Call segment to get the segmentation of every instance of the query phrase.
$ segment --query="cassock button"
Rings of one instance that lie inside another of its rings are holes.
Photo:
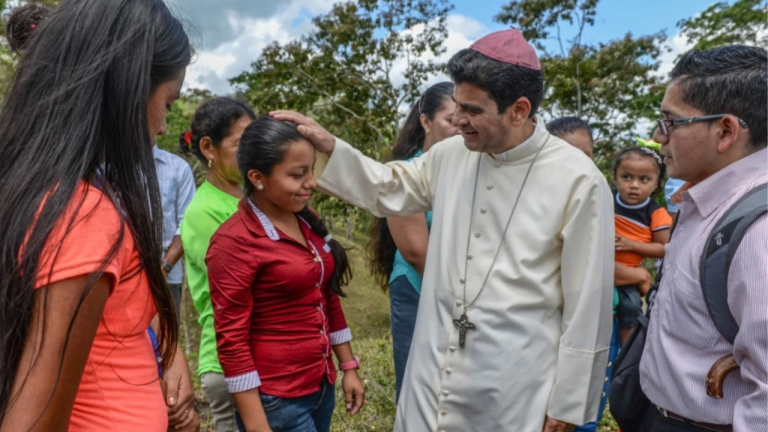
[[[312,261],[317,262],[318,262],[318,259],[316,258]]]
[[[487,188],[487,190],[492,190],[494,186],[493,185],[489,185],[485,188]]]
[[[324,330],[320,330],[319,332],[322,336],[323,335],[325,334]]]
[[[460,306],[462,305],[462,301],[460,300],[456,300],[456,306]]]

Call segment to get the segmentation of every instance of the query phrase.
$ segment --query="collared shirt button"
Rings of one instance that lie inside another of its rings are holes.
[[[440,411],[441,415],[447,415],[448,413],[448,411],[446,410],[442,410]]]
[[[451,368],[447,368],[446,371],[446,373],[451,374],[453,371],[453,369]]]
[[[467,259],[470,260],[474,259],[473,258],[473,255],[467,255]]]
[[[454,350],[455,352],[457,348],[455,346],[451,346],[450,345],[449,350],[453,352]]]
[[[605,382],[608,382],[609,378],[607,376],[605,379]]]
[[[457,305],[455,306],[462,306],[462,304],[463,304],[461,300],[456,300],[455,304]]]
[[[489,185],[487,186],[486,187],[487,190],[492,190],[494,186],[493,185]]]
[[[475,235],[476,238],[478,238],[482,235],[481,234],[480,232],[476,232]]]
[[[440,369],[441,372],[445,370],[444,366],[443,368],[442,366]]]
[[[465,279],[463,278],[461,278],[460,281],[460,283],[463,283],[461,284],[465,283]]]
[[[447,390],[442,390],[442,394],[445,395],[447,395],[451,393]]]
[[[494,165],[494,167],[499,168],[501,166],[501,162],[495,162]]]
[[[479,211],[483,214],[486,214],[487,213],[487,209],[483,208]]]
[[[607,367],[611,367],[612,366],[612,362],[609,362],[607,366]]]

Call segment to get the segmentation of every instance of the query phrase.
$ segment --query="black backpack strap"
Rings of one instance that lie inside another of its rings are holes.
[[[648,305],[646,309],[645,317],[650,320],[651,313],[654,303],[655,298],[659,288],[663,274],[664,262],[664,258],[662,258],[655,278],[653,283],[646,296],[646,300]],[[670,231],[670,237],[669,241],[671,242],[672,235],[674,232],[680,217],[679,211],[676,217],[675,217],[672,225]]]
[[[738,200],[724,213],[711,232],[706,242],[700,265],[700,281],[705,302],[710,315],[719,333],[732,344],[739,330],[739,326],[729,309],[727,283],[731,262],[746,231],[753,222],[768,211],[768,184],[763,184],[751,190]]]

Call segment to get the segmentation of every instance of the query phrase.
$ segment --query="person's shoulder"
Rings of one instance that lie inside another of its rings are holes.
[[[246,224],[248,216],[242,206],[239,206],[236,212],[219,226],[212,238],[212,242],[215,238],[221,239],[242,239],[247,231],[247,227]]]
[[[85,182],[81,182],[77,187],[64,213],[71,216],[74,214],[74,223],[86,221],[98,221],[104,228],[115,229],[120,228],[121,217],[116,207],[110,198],[99,189]],[[62,223],[66,218],[61,219]]]
[[[594,162],[583,152],[557,136],[549,134],[547,142],[546,156],[551,159],[553,163],[557,164],[558,173],[560,176],[576,178],[583,178],[607,183],[605,177]]]

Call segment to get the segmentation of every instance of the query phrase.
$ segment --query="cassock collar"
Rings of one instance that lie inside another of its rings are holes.
[[[514,162],[523,159],[536,153],[546,140],[547,131],[543,124],[544,123],[541,117],[536,116],[535,121],[536,126],[532,135],[525,141],[510,150],[500,153],[490,155],[493,159],[504,162]]]

